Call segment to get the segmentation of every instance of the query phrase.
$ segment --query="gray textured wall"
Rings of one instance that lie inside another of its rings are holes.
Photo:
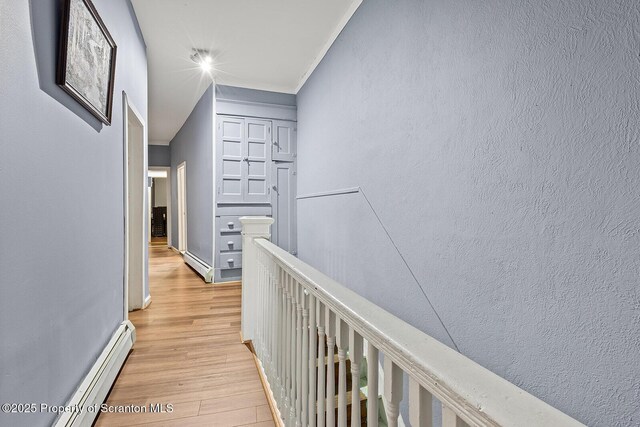
[[[158,167],[171,167],[171,150],[169,146],[149,145],[148,148],[148,165],[151,167],[155,166]]]
[[[104,126],[54,84],[55,67],[57,62],[60,2],[47,0],[20,1],[0,0],[0,353],[0,402],[65,404],[89,370],[122,320],[124,239],[123,214],[123,143],[122,90],[126,91],[130,99],[145,118],[147,113],[147,69],[145,47],[130,5],[126,0],[93,0],[118,47],[112,126]],[[49,426],[57,414],[44,414],[0,415],[0,426]]]
[[[187,210],[187,250],[213,267],[213,138],[214,94],[212,85],[207,89],[198,102],[182,127],[170,143],[171,153],[171,174],[172,244],[177,247],[178,242],[177,183],[177,166],[186,160]]]
[[[298,95],[299,163],[299,195],[360,185],[419,281],[416,285],[361,193],[299,201],[299,256],[392,312],[450,345],[451,341],[418,286],[423,288],[462,353],[581,421],[596,426],[627,426],[640,424],[640,150],[640,3],[634,0],[539,2],[437,0],[403,1],[365,0]]]

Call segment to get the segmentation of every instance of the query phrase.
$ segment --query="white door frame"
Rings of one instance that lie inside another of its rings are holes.
[[[167,214],[167,241],[168,247],[172,247],[171,220],[172,219],[171,212],[172,205],[171,202],[171,167],[149,166],[148,170],[153,171],[162,171],[166,172],[167,176],[166,180]]]
[[[124,273],[123,288],[124,300],[123,304],[124,320],[128,319],[128,311],[144,308],[150,301],[150,295],[145,299],[145,290],[147,279],[147,261],[148,257],[147,230],[148,181],[147,166],[147,128],[143,117],[128,99],[127,95],[123,90],[123,99],[124,161],[123,165],[124,173]],[[129,187],[133,171],[142,172],[141,187],[142,200],[130,201]],[[141,144],[138,158],[133,160],[139,163],[130,166],[130,151],[133,147],[132,144]],[[130,141],[130,121],[133,126],[141,128],[141,140]],[[132,203],[141,204],[140,208],[142,215],[138,218],[131,218],[129,214]],[[131,263],[137,258],[142,265],[132,273]],[[141,242],[134,242],[132,237],[137,234],[142,236]],[[130,283],[132,279],[131,275],[137,273],[137,277],[132,280],[140,282],[134,286]],[[130,250],[132,246],[138,253],[135,257]]]
[[[186,161],[182,161],[177,168],[176,179],[177,185],[178,221],[178,245],[177,249],[182,253],[186,253],[188,245],[187,236],[188,219],[187,198],[186,169]]]

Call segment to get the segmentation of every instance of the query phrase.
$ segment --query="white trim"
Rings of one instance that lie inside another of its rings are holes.
[[[149,295],[144,299],[143,309],[146,309],[149,305],[151,302],[151,295]]]
[[[149,145],[164,146],[168,146],[170,145],[170,141],[168,140],[149,140]]]
[[[213,274],[214,270],[213,267],[187,251],[183,255],[183,260],[204,278],[205,282],[210,283],[213,281]]]
[[[120,325],[103,351],[66,406],[74,406],[81,409],[77,411],[66,411],[59,417],[54,425],[56,427],[68,427],[91,426],[99,412],[98,408],[105,400],[107,395],[136,340],[135,327],[126,319]]]
[[[171,213],[172,209],[171,198],[171,167],[149,166],[148,171],[166,171],[166,178],[167,216],[167,246],[172,247],[172,237],[171,230],[172,228],[171,223],[172,217]]]
[[[239,100],[220,98],[216,98],[216,114],[271,119],[275,119],[291,121],[297,121],[297,106],[288,105]]]
[[[311,64],[305,74],[301,78],[297,85],[294,93],[297,94],[320,63],[330,48],[362,2],[362,0],[353,0],[351,4],[343,16],[338,23],[334,30],[330,35],[324,46]]]
[[[187,234],[188,226],[187,190],[186,160],[177,165],[176,179],[177,211],[178,217],[177,221],[178,231],[177,247],[180,253],[186,253],[188,246]],[[180,181],[181,170],[183,170],[183,177],[182,182]],[[182,240],[182,246],[181,243],[181,238]]]
[[[143,173],[143,193],[142,210],[143,214],[140,219],[142,223],[142,258],[144,265],[142,267],[141,294],[140,302],[143,302],[145,297],[145,289],[148,278],[147,268],[148,252],[148,229],[147,227],[148,203],[147,199],[148,195],[148,142],[148,130],[144,119],[137,109],[130,101],[125,91],[123,91],[123,126],[124,142],[123,146],[124,150],[123,155],[123,195],[124,201],[123,205],[124,227],[124,260],[123,297],[124,303],[123,312],[123,320],[128,319],[129,305],[129,256],[128,251],[130,223],[130,219],[128,213],[129,209],[128,190],[129,179],[128,175],[129,151],[129,111],[133,112],[133,119],[139,123],[143,131],[143,145],[142,149],[143,163],[142,167]]]

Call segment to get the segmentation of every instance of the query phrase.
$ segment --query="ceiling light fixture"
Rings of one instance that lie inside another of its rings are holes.
[[[212,71],[213,67],[213,58],[210,52],[205,49],[201,49],[193,48],[193,52],[190,58],[195,63],[201,68],[203,72],[208,72]]]

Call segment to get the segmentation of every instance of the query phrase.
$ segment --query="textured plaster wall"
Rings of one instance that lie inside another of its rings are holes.
[[[213,85],[211,85],[202,96],[187,119],[170,144],[171,152],[171,183],[172,235],[173,245],[177,247],[178,237],[177,167],[186,160],[186,174],[187,224],[187,250],[213,267],[213,133],[214,99]]]
[[[640,26],[640,4],[636,1],[472,1],[454,0],[400,1],[368,0],[363,3],[298,95],[299,195],[360,185],[419,282],[412,278],[362,193],[298,201],[300,257],[397,315],[448,344],[503,377],[591,426],[640,426]]]
[[[104,126],[55,84],[61,2],[48,0],[15,1],[0,0],[0,402],[66,404],[123,319],[124,228],[123,219],[123,89],[144,119],[147,114],[147,67],[145,46],[130,4],[124,0],[94,0],[95,5],[118,46],[112,126]],[[0,426],[49,426],[57,415],[53,413],[10,415],[0,413]]]

